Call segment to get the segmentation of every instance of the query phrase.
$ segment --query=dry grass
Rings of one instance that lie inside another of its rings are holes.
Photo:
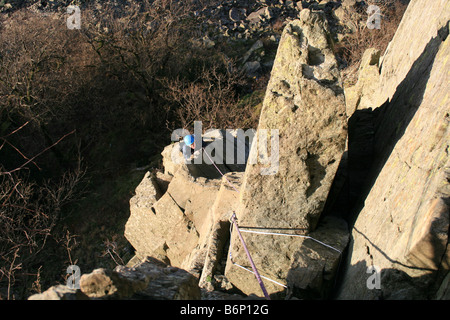
[[[370,29],[366,26],[367,14],[362,12],[360,16],[363,20],[354,21],[354,31],[346,35],[335,47],[336,55],[344,62],[345,66],[341,72],[345,86],[356,84],[358,74],[357,73],[362,56],[365,50],[369,48],[377,48],[383,54],[394,35],[402,18],[407,6],[403,1],[393,1],[395,2],[377,3],[380,8],[381,14],[381,29]]]
[[[192,129],[194,121],[202,121],[202,126],[205,130],[213,128],[244,128],[249,125],[248,120],[251,116],[251,106],[246,104],[238,104],[241,98],[236,89],[245,85],[246,79],[242,71],[239,71],[229,59],[224,59],[221,62],[203,70],[199,77],[194,81],[187,81],[178,79],[165,81],[168,91],[168,100],[175,102],[174,106],[179,121],[184,129]]]
[[[157,4],[143,0],[125,12],[103,6],[101,13],[91,9],[83,10],[81,30],[67,30],[64,16],[40,15],[23,10],[1,17],[0,36],[0,227],[0,299],[21,299],[64,279],[66,269],[71,260],[77,260],[85,266],[99,262],[96,254],[106,248],[103,260],[120,261],[123,233],[117,225],[123,223],[129,213],[126,209],[136,178],[129,178],[129,168],[139,161],[147,162],[161,152],[161,148],[170,142],[170,130],[190,125],[193,120],[203,120],[206,126],[219,128],[238,127],[253,116],[252,104],[239,103],[245,80],[229,60],[220,58],[214,50],[199,46],[190,40],[197,30],[189,2],[165,0]],[[65,235],[67,231],[76,236],[78,249],[71,249]],[[83,202],[76,190],[89,187],[90,194]],[[113,181],[120,185],[105,189]],[[67,206],[74,200],[81,206]]]

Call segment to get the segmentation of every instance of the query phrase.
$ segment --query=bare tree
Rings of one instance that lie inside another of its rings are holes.
[[[189,81],[178,78],[174,80],[166,79],[164,82],[167,88],[167,99],[176,103],[175,108],[178,118],[184,128],[188,128],[192,126],[194,121],[202,121],[204,128],[243,128],[249,125],[249,119],[253,118],[251,106],[238,104],[240,97],[238,89],[244,87],[246,80],[243,73],[238,69],[232,61],[228,59],[224,59],[209,67],[204,67],[202,72],[198,78],[194,81]]]
[[[81,160],[76,170],[65,173],[59,183],[52,185],[48,182],[41,185],[27,180],[28,165],[38,166],[35,161],[40,155],[47,151],[67,136],[66,134],[54,144],[46,148],[37,154],[30,158],[8,141],[11,136],[19,133],[28,123],[24,124],[7,135],[0,137],[0,151],[6,145],[11,145],[16,152],[22,156],[24,162],[13,169],[6,170],[0,162],[0,227],[2,231],[0,235],[0,288],[4,282],[7,288],[6,299],[12,298],[11,289],[15,284],[19,274],[22,283],[28,274],[32,274],[29,269],[44,248],[58,221],[61,207],[73,200],[76,187],[84,175],[84,171],[81,166]]]

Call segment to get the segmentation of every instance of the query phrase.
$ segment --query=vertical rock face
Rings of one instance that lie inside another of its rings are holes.
[[[261,138],[263,129],[270,133],[279,134],[278,159],[279,166],[275,174],[264,174],[265,164],[249,163],[245,174],[243,187],[241,191],[243,208],[239,218],[253,225],[292,228],[302,228],[306,230],[313,230],[320,214],[345,146],[346,132],[346,118],[344,97],[336,61],[330,47],[326,31],[326,20],[319,14],[303,9],[301,18],[287,25],[282,36],[266,94],[259,124],[257,138]],[[253,143],[251,152],[261,154],[264,150],[258,150],[259,144]]]
[[[322,15],[305,9],[301,12],[300,19],[288,24],[282,35],[264,101],[256,138],[261,139],[269,133],[267,153],[260,149],[260,144],[253,141],[249,160],[240,194],[240,207],[237,213],[239,225],[255,228],[269,228],[277,231],[306,233],[315,230],[338,166],[344,151],[347,132],[346,116],[344,94],[337,65],[328,36],[326,21]],[[263,275],[285,284],[288,273],[302,264],[297,260],[302,242],[299,238],[246,234],[247,245],[257,266]],[[253,293],[262,295],[254,275],[228,264],[226,276],[231,282],[247,294]],[[236,263],[249,266],[248,260],[235,233],[232,238],[231,250]],[[282,291],[283,287],[267,282],[268,293]],[[269,165],[260,162],[261,158],[268,160]],[[313,272],[322,272],[323,266]],[[279,139],[272,139],[275,135]]]
[[[380,57],[380,52],[378,49],[370,48],[364,52],[360,65],[358,79],[357,83],[353,86],[345,89],[345,95],[347,110],[347,116],[349,117],[357,110],[361,110],[373,107],[374,101],[370,100],[378,96],[373,94],[379,88],[378,84],[379,76],[379,67],[378,65]]]
[[[194,181],[184,170],[179,170],[170,183],[167,192],[154,202],[149,201],[149,188],[144,188],[150,178],[146,176],[136,190],[136,194],[130,201],[130,208],[131,214],[125,227],[125,235],[136,250],[137,255],[142,259],[148,256],[153,256],[174,266],[181,266],[190,253],[197,245],[202,234],[200,224],[196,224],[189,208],[196,205],[195,199],[203,199],[203,205],[212,205],[214,197],[210,197],[210,193],[214,194],[219,188],[219,182]],[[206,199],[202,198],[203,193],[209,193]],[[197,196],[193,198],[192,193],[197,191]],[[201,213],[198,207],[199,214],[204,214],[204,209]],[[158,187],[155,182],[155,190]]]
[[[448,245],[450,184],[449,136],[449,63],[450,47],[448,35],[448,26],[450,14],[450,2],[417,0],[410,3],[394,37],[381,61],[378,91],[371,93],[372,111],[356,110],[351,118],[360,119],[362,112],[371,112],[373,133],[370,142],[373,155],[365,185],[353,211],[357,217],[353,228],[351,248],[342,285],[338,297],[342,299],[396,299],[439,298],[438,292],[445,292],[445,288],[438,289],[448,271],[450,262]],[[349,137],[349,159],[354,155]],[[371,270],[378,270],[378,274],[366,273]]]

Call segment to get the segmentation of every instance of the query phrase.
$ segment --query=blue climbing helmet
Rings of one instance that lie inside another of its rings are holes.
[[[187,146],[189,146],[193,144],[195,139],[194,140],[194,135],[187,135],[184,137],[184,141]]]

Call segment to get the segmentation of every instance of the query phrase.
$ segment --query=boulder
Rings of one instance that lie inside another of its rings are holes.
[[[117,293],[118,289],[116,284],[114,284],[110,272],[102,268],[93,270],[91,274],[85,274],[81,275],[80,282],[80,290],[90,298],[100,298],[108,296],[112,296]]]
[[[346,108],[347,116],[351,117],[356,110],[372,108],[376,102],[372,100],[376,97],[374,94],[378,89],[379,83],[379,67],[380,51],[373,48],[369,48],[364,53],[362,57],[358,73],[358,79],[356,84],[345,89]]]
[[[336,60],[330,46],[326,18],[321,14],[306,9],[301,12],[300,19],[293,21],[287,25],[283,32],[265,96],[256,138],[262,139],[267,131],[270,136],[272,151],[270,156],[258,147],[258,143],[253,142],[241,189],[240,204],[237,216],[239,225],[274,230],[286,230],[306,234],[315,230],[321,214],[337,169],[344,152],[347,133],[347,127],[344,94]],[[247,244],[255,262],[262,273],[279,282],[285,282],[291,264],[290,257],[294,256],[299,249],[299,244],[293,245],[296,240],[286,237],[258,237],[251,235]],[[252,274],[242,276],[245,272],[231,264],[227,264],[226,277],[236,286],[246,294],[262,294],[257,282]],[[235,232],[232,236],[232,250],[236,264],[250,266]],[[268,283],[269,294],[282,290],[279,285]],[[261,160],[272,160],[270,169]],[[250,161],[256,153],[258,162]]]
[[[132,299],[173,300],[197,300],[201,298],[201,293],[197,283],[197,278],[185,270],[171,266],[167,266],[159,261],[152,258],[147,258],[133,267],[118,266],[114,271],[115,281],[122,292]]]
[[[300,247],[291,257],[291,263],[286,280],[289,289],[287,295],[288,298],[293,297],[304,299],[325,299],[329,298],[336,281],[336,274],[340,271],[342,254],[348,243],[349,239],[349,235],[347,223],[342,219],[334,217],[326,217],[321,222],[319,227],[308,235],[316,240],[309,239],[303,240]],[[324,245],[322,243],[331,244],[331,248]],[[322,242],[320,243],[314,240]]]
[[[162,195],[160,188],[155,175],[150,172],[146,172],[141,182],[138,186],[135,191],[135,196],[131,200],[133,206],[140,207],[150,207],[156,202],[157,202]]]
[[[75,289],[72,289],[65,285],[57,285],[51,287],[45,291],[41,293],[31,295],[27,300],[85,300],[89,298],[79,290]]]
[[[229,11],[229,18],[231,21],[238,22],[244,19],[245,17],[245,9],[238,8],[234,7],[232,7]]]
[[[258,129],[257,138],[262,138],[261,132],[278,133],[279,138],[278,153],[278,171],[274,174],[260,174],[268,166],[260,161],[264,151],[256,143],[252,144],[251,154],[258,154],[258,161],[249,161],[246,170],[241,195],[242,210],[239,218],[248,225],[301,228],[306,231],[314,230],[344,150],[347,133],[344,96],[336,61],[328,43],[325,20],[322,15],[303,10],[301,19],[288,24],[283,33],[266,93]]]
[[[242,63],[244,63],[245,64],[254,52],[263,48],[264,48],[263,42],[261,40],[257,40],[245,54],[242,59]]]
[[[249,14],[246,19],[247,19],[250,23],[255,24],[259,22],[264,19],[270,19],[274,16],[272,16],[272,11],[270,7],[263,7]]]
[[[261,68],[261,65],[259,61],[249,61],[244,64],[244,69],[248,77],[253,77],[257,76]]]
[[[340,28],[339,32],[342,34],[353,33],[358,31],[359,25],[367,20],[367,14],[361,14],[361,10],[356,10],[356,1],[350,0],[352,1],[346,1],[342,2],[342,5],[333,10],[333,15],[335,19],[337,24]]]
[[[197,284],[197,279],[192,275],[186,271],[175,267],[169,266],[153,258],[147,258],[131,267],[118,266],[112,271],[101,268],[94,270],[90,273],[81,275],[80,282],[80,289],[70,289],[66,286],[62,285],[55,286],[40,294],[30,296],[28,300],[75,300],[86,299],[103,300],[107,299],[172,300],[197,300],[201,298],[200,289]]]
[[[354,7],[356,5],[357,1],[355,0],[342,0],[341,2],[343,7]]]
[[[186,266],[193,250],[208,230],[209,226],[205,223],[209,210],[213,203],[220,186],[220,180],[193,179],[185,170],[178,170],[169,185],[166,193],[156,202],[152,205],[138,207],[134,199],[137,195],[130,200],[130,216],[125,227],[125,236],[136,251],[137,255],[142,258],[152,256],[174,266]]]

